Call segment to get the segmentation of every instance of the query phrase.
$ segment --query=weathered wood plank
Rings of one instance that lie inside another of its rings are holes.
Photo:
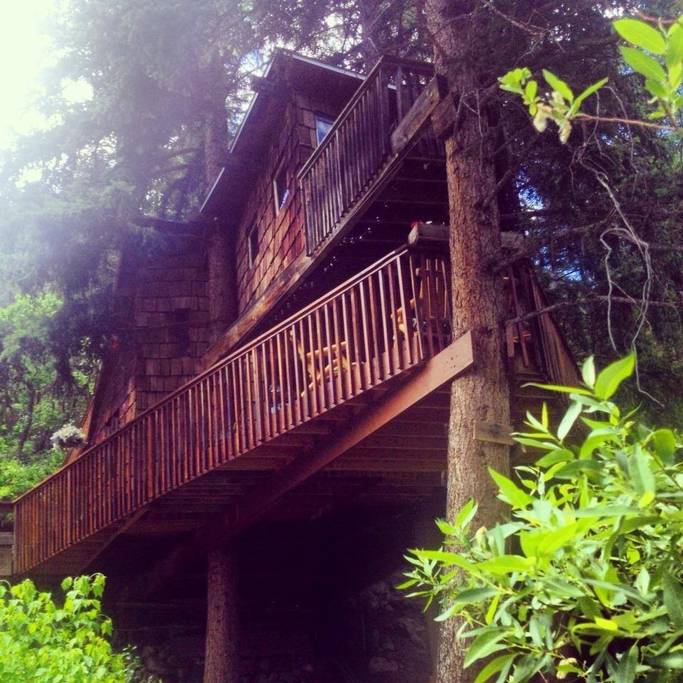
[[[394,154],[399,154],[415,141],[425,125],[429,122],[432,113],[443,97],[446,90],[440,77],[434,76],[404,116],[400,119],[396,128],[391,135],[391,149]]]
[[[408,236],[407,240],[409,247],[427,247],[431,246],[438,247],[447,247],[449,239],[449,227],[442,224],[437,224],[415,223],[411,229]]]

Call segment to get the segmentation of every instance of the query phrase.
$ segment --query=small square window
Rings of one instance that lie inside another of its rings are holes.
[[[250,268],[253,267],[257,257],[259,244],[258,237],[258,231],[256,226],[253,226],[248,235],[248,241],[247,245],[248,251],[248,264]]]
[[[329,132],[333,125],[334,120],[328,117],[320,115],[316,115],[315,119],[316,127],[316,140],[318,145],[320,144]]]
[[[289,189],[287,185],[287,171],[286,166],[284,163],[276,173],[274,181],[274,192],[276,211],[279,211],[284,205],[289,195]]]

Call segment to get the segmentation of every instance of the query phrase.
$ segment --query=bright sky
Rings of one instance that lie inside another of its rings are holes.
[[[40,77],[42,69],[49,65],[52,59],[50,39],[47,34],[49,27],[48,19],[56,4],[56,0],[0,0],[0,148],[7,147],[17,133],[23,133],[41,125],[43,118],[35,112],[31,112],[28,106],[33,92],[40,86]]]

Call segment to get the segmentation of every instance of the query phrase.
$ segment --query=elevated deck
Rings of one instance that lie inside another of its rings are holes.
[[[445,349],[451,343],[447,259],[442,255],[399,249],[224,360],[177,391],[18,499],[14,505],[16,538],[14,573],[57,573],[85,568],[117,535],[134,525],[153,503],[217,470],[239,469],[234,478],[245,476],[245,472],[278,469],[311,451],[306,434],[321,420],[366,401],[368,396],[397,381]],[[365,435],[383,424],[371,416]]]

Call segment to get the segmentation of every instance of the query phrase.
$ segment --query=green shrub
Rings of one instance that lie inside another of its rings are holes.
[[[651,429],[637,420],[634,413],[623,414],[611,399],[624,379],[632,374],[635,360],[631,356],[610,365],[596,377],[592,359],[583,364],[584,387],[545,387],[553,391],[568,393],[572,403],[556,429],[551,429],[545,406],[540,420],[528,414],[528,432],[516,435],[516,440],[526,448],[543,453],[533,466],[517,466],[515,481],[491,470],[500,498],[511,506],[510,519],[489,528],[473,529],[478,506],[470,500],[450,522],[438,521],[446,541],[440,550],[412,550],[406,559],[414,566],[402,588],[430,602],[436,599],[444,608],[438,619],[460,618],[459,636],[468,640],[465,667],[486,660],[476,683],[490,680],[522,682],[535,678],[618,682],[675,680],[683,668],[683,463],[678,455],[680,439],[671,429]]]
[[[62,605],[56,605],[50,593],[39,591],[30,579],[11,586],[4,582],[0,584],[0,681],[43,683],[126,683],[134,680],[136,664],[130,653],[114,653],[109,641],[112,631],[112,622],[101,613],[101,598],[106,580],[100,573],[90,577],[66,578],[62,583],[64,598]]]

